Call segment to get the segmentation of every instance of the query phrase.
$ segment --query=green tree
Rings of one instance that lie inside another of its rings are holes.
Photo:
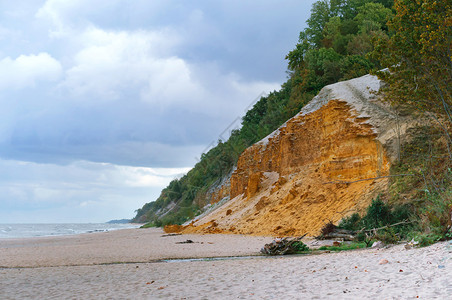
[[[387,97],[394,102],[408,104],[421,110],[439,112],[446,115],[452,122],[452,114],[451,110],[452,100],[451,94],[452,90],[452,1],[423,0],[397,0],[395,3],[396,15],[389,25],[392,34],[390,38],[379,38],[373,56],[382,61],[384,66],[388,67],[390,72],[380,72],[379,76],[392,86]]]
[[[383,5],[379,3],[366,3],[366,4],[358,8],[358,13],[354,19],[358,22],[360,32],[368,32],[380,30],[382,29],[387,31],[387,23],[393,16],[391,9],[387,8]]]

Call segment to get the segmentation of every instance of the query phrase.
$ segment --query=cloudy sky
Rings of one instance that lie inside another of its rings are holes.
[[[201,0],[197,1],[147,0],[16,0],[0,0],[0,223],[69,222],[102,222],[113,219],[134,217],[134,211],[147,202],[155,200],[167,183],[193,166],[203,150],[236,118],[240,116],[259,94],[277,89],[286,79],[286,62],[283,57],[293,48],[309,14],[313,0],[253,0]]]

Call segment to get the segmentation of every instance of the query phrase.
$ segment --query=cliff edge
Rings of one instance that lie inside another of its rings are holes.
[[[306,234],[315,236],[326,222],[336,223],[346,215],[365,209],[376,195],[387,188],[390,165],[396,160],[401,137],[413,121],[401,118],[375,95],[382,83],[376,76],[367,75],[362,77],[326,86],[295,116],[270,135],[242,152],[230,181],[230,200],[212,212],[192,222],[183,228],[184,233],[234,233],[260,235],[292,236]]]

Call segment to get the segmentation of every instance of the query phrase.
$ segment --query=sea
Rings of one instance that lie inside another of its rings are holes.
[[[73,235],[85,233],[104,232],[122,229],[138,228],[142,224],[133,224],[129,223],[123,224],[99,223],[60,223],[58,224],[0,224],[0,239],[7,238],[28,238],[35,237],[54,236]]]

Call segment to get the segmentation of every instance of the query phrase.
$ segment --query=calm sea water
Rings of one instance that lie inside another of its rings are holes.
[[[97,223],[80,223],[78,224],[65,223],[61,224],[0,224],[0,238],[22,238],[47,236],[71,235],[85,233],[102,232],[121,229],[136,228],[141,225],[135,224],[119,224]]]

